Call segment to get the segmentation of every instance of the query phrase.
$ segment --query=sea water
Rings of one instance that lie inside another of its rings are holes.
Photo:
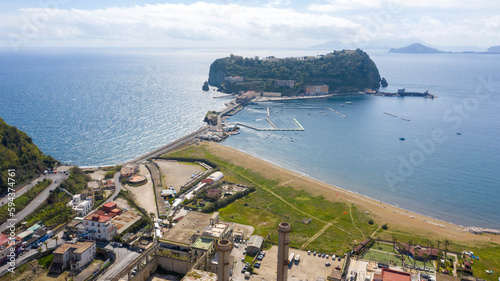
[[[499,172],[500,158],[500,77],[500,55],[449,54],[414,55],[370,52],[382,75],[391,84],[385,91],[394,92],[401,88],[411,91],[428,91],[439,98],[360,96],[349,96],[327,99],[261,103],[249,106],[228,120],[263,128],[271,128],[266,119],[269,106],[271,120],[278,128],[299,128],[292,118],[297,119],[306,130],[293,132],[259,132],[243,127],[240,135],[230,137],[222,143],[298,172],[369,197],[413,211],[462,225],[500,228]],[[199,128],[207,110],[221,110],[228,99],[215,99],[219,92],[201,92],[201,86],[207,78],[210,64],[216,58],[230,55],[230,51],[210,50],[67,50],[23,50],[17,55],[8,50],[0,52],[0,118],[27,132],[44,152],[63,162],[85,166],[121,164]],[[327,52],[315,50],[237,50],[232,53],[248,56],[274,56],[311,55]],[[330,108],[346,116],[342,117]]]

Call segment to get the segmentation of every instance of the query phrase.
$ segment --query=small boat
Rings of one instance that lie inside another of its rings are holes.
[[[346,102],[346,104],[348,104],[352,105],[352,102],[348,102],[350,101]]]
[[[404,141],[406,139],[404,137],[400,137],[399,140]]]
[[[456,135],[461,135],[461,133],[459,132],[457,132]]]
[[[344,107],[344,105],[342,104],[340,104],[340,107]]]
[[[241,133],[240,131],[236,131],[238,132],[234,132],[233,135],[237,135]]]

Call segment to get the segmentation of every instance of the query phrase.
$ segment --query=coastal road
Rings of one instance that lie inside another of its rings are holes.
[[[122,247],[114,247],[109,244],[102,248],[104,248],[112,251],[116,254],[116,258],[115,262],[111,265],[109,269],[100,276],[99,275],[98,280],[111,280],[125,269],[140,255],[138,252]],[[103,242],[98,242],[97,246],[101,247],[104,245],[98,245]],[[127,275],[125,275],[126,280]]]
[[[26,207],[0,226],[0,232],[5,231],[11,222],[16,223],[23,221],[26,217],[34,211],[47,199],[49,195],[54,189],[58,187],[61,182],[68,178],[68,175],[63,173],[59,174],[54,174],[43,176],[52,179],[52,183],[30,202]]]
[[[116,172],[114,176],[115,190],[113,194],[105,203],[111,202],[111,201],[115,200],[119,193],[122,188],[122,186],[120,180],[120,172]]]
[[[171,142],[170,143],[150,152],[143,155],[137,158],[130,162],[139,163],[146,161],[149,158],[159,156],[168,152],[176,148],[193,140],[197,137],[204,133],[208,131],[208,126],[206,125],[199,129],[189,134]]]
[[[59,173],[57,174],[52,174],[42,175],[32,181],[20,189],[15,192],[16,196],[16,198],[19,197],[28,191],[33,187],[39,182],[45,179],[51,179],[53,182],[58,181],[62,181],[64,175]],[[7,195],[0,199],[0,206],[4,206],[3,205],[8,203],[9,202],[8,198],[9,199]]]

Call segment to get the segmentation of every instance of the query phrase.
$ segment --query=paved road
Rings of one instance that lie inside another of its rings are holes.
[[[133,261],[141,254],[137,252],[123,247],[116,247],[109,245],[101,244],[104,242],[98,242],[98,246],[115,252],[116,256],[116,260],[106,272],[99,276],[98,280],[111,280],[133,262]],[[127,275],[125,275],[125,279],[127,279]]]
[[[32,181],[20,189],[15,192],[17,198],[18,197],[19,197],[25,193],[33,187],[39,182],[45,179],[52,179],[53,183],[55,181],[62,181],[63,179],[64,174],[61,174],[57,173],[59,174],[54,174],[42,175]],[[6,195],[0,199],[0,206],[4,206],[3,205],[8,203],[9,202],[8,198],[9,199],[7,195]]]
[[[53,182],[45,189],[35,198],[31,201],[29,205],[25,207],[22,211],[18,212],[15,216],[4,223],[0,227],[0,232],[3,232],[9,226],[11,222],[17,223],[23,221],[25,217],[26,217],[39,207],[48,197],[51,191],[58,187],[60,183],[69,176],[65,174],[61,174],[57,173],[59,174],[54,174],[43,176],[52,179]]]
[[[120,180],[120,172],[116,172],[114,176],[115,190],[113,194],[105,203],[113,201],[117,197],[119,193],[122,188],[122,186]]]
[[[204,133],[208,130],[208,126],[205,125],[199,129],[189,134],[171,142],[170,143],[155,150],[151,152],[145,154],[137,158],[130,162],[138,163],[146,161],[149,158],[162,155],[188,142],[193,140],[197,137]]]

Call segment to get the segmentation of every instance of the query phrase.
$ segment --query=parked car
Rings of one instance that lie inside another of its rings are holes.
[[[340,266],[336,266],[335,269],[337,270],[341,270]]]
[[[309,255],[311,255],[311,251],[309,249],[308,254]]]
[[[254,264],[254,268],[260,268],[261,264],[262,263],[258,262]]]
[[[313,255],[314,256],[316,256],[316,252],[314,250]]]
[[[323,253],[322,256],[323,259],[325,257],[325,253]]]
[[[341,261],[341,256],[338,256],[338,261]]]
[[[257,258],[257,260],[261,260],[265,257],[262,255],[258,255]]]
[[[329,262],[325,262],[325,266],[327,267],[331,266],[331,263]]]

